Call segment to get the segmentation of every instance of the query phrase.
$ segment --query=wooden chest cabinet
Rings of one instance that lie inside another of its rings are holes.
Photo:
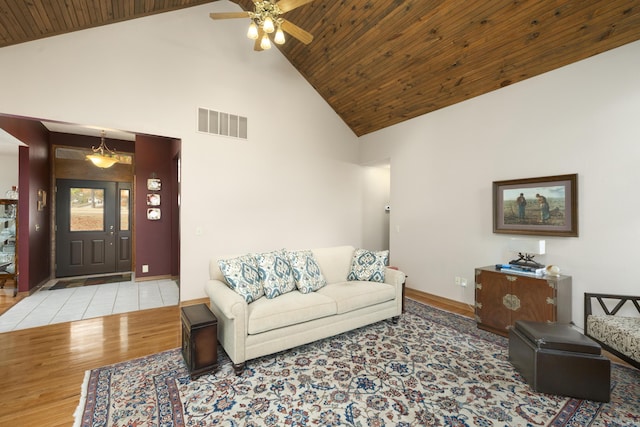
[[[511,274],[496,270],[494,265],[475,269],[475,314],[478,327],[504,336],[508,336],[508,329],[518,320],[526,320],[544,322],[558,322],[567,323],[571,322],[571,277],[562,275],[558,277],[543,276],[539,277],[513,273]]]
[[[182,329],[182,354],[190,373],[191,378],[193,379],[202,374],[213,371],[217,368],[217,320],[215,316],[205,304],[182,307],[181,311]]]

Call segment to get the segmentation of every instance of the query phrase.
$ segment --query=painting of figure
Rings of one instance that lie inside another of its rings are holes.
[[[569,175],[494,182],[494,232],[499,233],[557,235],[577,235],[577,175]]]

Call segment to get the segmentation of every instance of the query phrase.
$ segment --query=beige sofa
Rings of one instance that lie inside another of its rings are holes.
[[[210,307],[218,321],[218,340],[232,361],[236,374],[241,375],[246,361],[262,356],[274,353],[390,318],[397,320],[402,311],[402,292],[405,276],[401,271],[385,268],[385,282],[347,281],[355,248],[351,246],[312,249],[314,256],[328,284],[316,291],[305,294],[295,290],[271,299],[263,297],[249,303],[227,285],[216,258],[210,261],[210,278],[206,284],[205,290],[210,299]]]

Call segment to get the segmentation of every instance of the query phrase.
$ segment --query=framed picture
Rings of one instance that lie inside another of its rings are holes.
[[[161,199],[160,194],[155,194],[151,193],[153,194],[147,194],[147,205],[150,206],[160,206],[160,201]]]
[[[160,208],[148,208],[147,211],[147,219],[150,220],[160,220],[161,218],[161,212]]]
[[[150,191],[160,191],[161,189],[161,180],[156,178],[149,178],[151,179],[147,179],[147,189]]]
[[[577,174],[572,174],[533,178],[493,182],[493,233],[558,236],[573,237],[578,236],[578,207]]]

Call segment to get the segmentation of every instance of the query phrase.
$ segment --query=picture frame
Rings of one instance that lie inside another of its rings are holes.
[[[161,189],[161,180],[156,178],[151,178],[147,179],[147,189],[150,191],[160,191]]]
[[[147,193],[147,206],[160,206],[161,202],[161,198],[160,194],[153,193],[149,193],[148,195]]]
[[[493,233],[571,237],[578,237],[578,201],[577,174],[568,174],[533,178],[498,181],[493,181]]]
[[[147,219],[150,220],[160,220],[161,218],[161,209],[159,208],[148,208],[147,211]]]

